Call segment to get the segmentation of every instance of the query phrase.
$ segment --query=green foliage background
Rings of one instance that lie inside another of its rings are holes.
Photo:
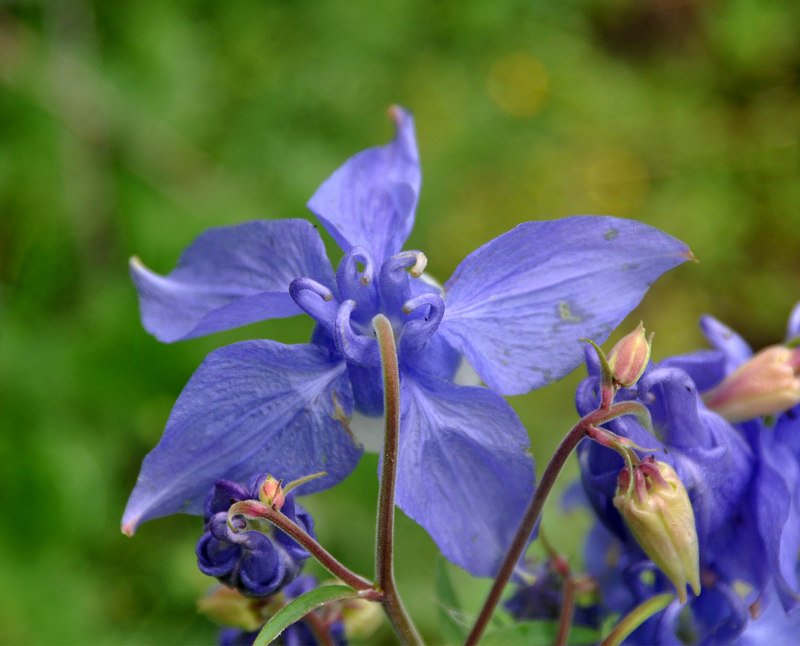
[[[389,0],[259,0],[146,2],[95,0],[29,1],[0,4],[0,511],[0,644],[211,644],[216,630],[194,608],[210,582],[195,567],[193,545],[201,530],[197,518],[177,517],[146,523],[132,540],[119,534],[119,518],[143,457],[158,440],[174,399],[206,353],[222,344],[257,336],[298,343],[309,338],[308,320],[271,322],[172,346],[161,345],[141,330],[126,260],[135,253],[158,272],[170,271],[181,249],[206,228],[257,218],[308,217],[303,205],[322,181],[351,154],[392,137],[386,107],[402,103],[416,115],[424,178],[416,228],[407,246],[427,252],[430,273],[445,280],[469,251],[522,221],[598,212],[642,220],[687,241],[701,263],[682,266],[659,281],[631,319],[656,331],[655,359],[703,345],[695,319],[708,311],[742,332],[757,347],[781,340],[788,310],[799,299],[800,4],[792,0],[520,0],[437,2]],[[371,455],[341,487],[306,500],[316,515],[320,539],[354,569],[370,574],[377,461]],[[421,529],[400,518],[397,568],[400,587],[431,643],[437,643],[432,575],[436,549]],[[572,396],[581,371],[548,390],[512,399],[529,429],[540,468],[574,417]],[[579,565],[578,519],[560,519],[554,509],[543,526]],[[485,585],[453,572],[468,610],[476,608]],[[391,639],[385,630],[373,643]]]

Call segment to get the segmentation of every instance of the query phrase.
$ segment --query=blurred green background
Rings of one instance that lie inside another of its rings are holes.
[[[157,443],[176,395],[209,350],[254,336],[299,343],[309,337],[308,319],[271,322],[167,347],[142,331],[126,261],[134,253],[160,273],[171,270],[181,249],[206,228],[257,218],[308,217],[304,204],[319,184],[354,152],[389,141],[393,131],[385,109],[395,102],[410,108],[416,116],[424,179],[416,227],[407,246],[425,251],[431,274],[445,280],[467,252],[520,222],[592,212],[639,219],[685,240],[701,263],[682,266],[659,281],[631,319],[656,331],[655,359],[703,345],[695,321],[702,312],[714,313],[759,347],[782,339],[786,315],[800,296],[800,181],[800,5],[794,0],[424,1],[302,0],[136,2],[101,0],[26,1],[0,3],[0,510],[0,644],[212,644],[216,630],[194,607],[211,582],[196,570],[193,546],[201,530],[198,518],[174,517],[145,524],[131,540],[119,533],[119,519],[143,456]],[[370,574],[377,459],[370,455],[341,487],[305,500],[316,515],[319,536],[332,552],[361,572]],[[436,551],[423,531],[401,516],[398,528],[398,580],[407,604],[432,643],[437,643],[432,574]],[[540,468],[574,418],[572,395],[581,370],[549,390],[511,399],[530,430]],[[544,528],[579,566],[578,520],[551,512]],[[474,611],[485,585],[453,571],[459,592]],[[391,640],[385,630],[372,643]]]

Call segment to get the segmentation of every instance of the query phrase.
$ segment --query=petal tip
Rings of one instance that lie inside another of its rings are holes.
[[[132,537],[136,530],[136,523],[132,521],[127,522],[123,522],[121,528],[121,532],[128,537]]]

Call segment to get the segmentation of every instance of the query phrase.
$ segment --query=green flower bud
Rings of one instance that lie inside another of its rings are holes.
[[[636,329],[624,337],[614,346],[609,355],[608,362],[615,382],[622,387],[629,388],[637,382],[646,368],[650,358],[653,334],[647,337],[641,321]]]
[[[792,349],[782,346],[772,346],[762,350],[728,376],[714,389],[704,396],[705,404],[710,408],[732,422],[738,422],[761,416],[779,413],[800,403],[800,349]]]
[[[696,595],[700,593],[698,542],[693,511],[687,492],[673,469],[665,463],[658,462],[651,456],[633,468],[633,477],[626,466],[619,474],[617,492],[613,502],[623,517],[636,540],[642,549],[675,585],[681,604],[686,601],[686,584],[690,585]]]
[[[269,608],[269,600],[246,597],[236,589],[225,586],[217,586],[198,601],[198,610],[213,621],[222,625],[238,628],[245,631],[256,631],[264,624],[266,616],[275,612],[281,605],[276,603],[274,608]]]

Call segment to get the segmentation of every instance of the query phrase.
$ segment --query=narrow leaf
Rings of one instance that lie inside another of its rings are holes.
[[[266,646],[272,642],[290,625],[301,619],[307,614],[317,608],[328,603],[342,599],[359,597],[359,593],[351,587],[343,585],[332,585],[315,588],[296,598],[277,612],[265,625],[253,642],[254,646]]]

